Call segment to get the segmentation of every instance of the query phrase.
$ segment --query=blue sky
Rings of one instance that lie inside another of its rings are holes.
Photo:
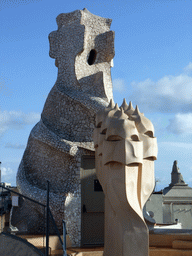
[[[170,184],[170,177],[173,161],[177,160],[185,181],[192,187],[192,15],[192,0],[99,0],[95,1],[87,0],[64,1],[60,0],[1,0],[0,5],[0,123],[0,160],[2,164],[2,180],[15,185],[16,172],[26,146],[29,134],[32,128],[39,120],[47,95],[54,84],[57,76],[57,69],[54,64],[54,60],[49,57],[49,47],[48,36],[53,30],[57,30],[56,19],[57,15],[79,9],[87,8],[92,14],[113,19],[111,29],[115,31],[115,51],[114,66],[111,71],[114,88],[114,99],[120,106],[124,97],[128,101],[132,100],[134,107],[137,103],[139,108],[154,124],[159,147],[158,159],[155,164],[155,171],[156,177],[159,181],[156,189],[160,189]]]

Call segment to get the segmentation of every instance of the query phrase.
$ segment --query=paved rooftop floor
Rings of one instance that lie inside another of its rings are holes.
[[[190,249],[180,249],[166,248],[154,247],[150,247],[150,251],[149,256],[192,256],[192,250]],[[103,247],[96,247],[94,248],[68,248],[67,251],[67,255],[72,256],[103,256]],[[57,256],[63,256],[62,251],[63,250],[59,250],[52,252],[51,256],[52,255]]]

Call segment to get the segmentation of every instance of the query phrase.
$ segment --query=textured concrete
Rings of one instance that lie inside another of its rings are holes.
[[[164,234],[150,234],[149,239],[149,243],[151,247],[166,247],[171,248],[174,241],[182,240],[183,241],[192,241],[192,234],[183,233],[171,234],[166,234],[164,231]]]
[[[184,241],[180,240],[176,240],[172,242],[172,248],[179,249],[192,249],[192,241]]]
[[[165,247],[164,248],[156,247],[152,247],[150,248],[149,249],[149,256],[191,256],[192,254],[192,250],[186,249],[188,248],[182,249],[177,249]],[[69,250],[68,249],[67,254],[70,256],[103,256],[103,249],[97,250],[97,248],[92,248],[88,249],[78,248],[78,250],[73,250],[75,251]],[[62,254],[62,252],[57,251],[56,254],[52,254],[54,255],[61,256]],[[117,256],[119,256],[118,253]]]
[[[157,249],[150,249],[149,254],[149,256],[190,256],[192,255],[192,251],[190,250],[182,250],[170,249],[166,248],[166,249],[159,248]],[[82,252],[69,254],[69,256],[102,256],[104,255],[103,252],[96,252],[92,251],[94,252]]]
[[[192,251],[190,250],[179,250],[175,249],[163,248],[157,248],[155,249],[151,249],[149,255],[150,256],[190,256],[192,255]]]
[[[154,136],[154,128],[152,122],[139,112],[138,107],[134,110],[130,101],[129,107],[124,99],[121,109],[111,101],[109,106],[104,110],[97,113],[96,120],[96,125],[93,136],[96,154],[96,170],[97,176],[102,186],[105,196],[105,233],[104,256],[148,256],[148,229],[143,216],[143,207],[153,190],[155,185],[154,176],[154,161],[157,156],[157,142]]]

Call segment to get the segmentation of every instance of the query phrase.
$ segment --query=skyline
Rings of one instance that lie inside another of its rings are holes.
[[[111,30],[115,31],[115,51],[114,66],[111,70],[114,91],[114,101],[120,105],[125,97],[127,102],[132,101],[134,106],[138,105],[141,112],[153,122],[158,143],[158,158],[155,162],[155,169],[156,179],[160,180],[157,190],[167,186],[171,181],[171,173],[173,161],[178,159],[178,165],[186,183],[192,186],[192,109],[192,21],[191,17],[192,1],[171,1],[167,0],[151,1],[127,1],[109,0],[96,2],[87,0],[68,2],[57,0],[43,0],[9,1],[3,0],[0,5],[0,13],[1,31],[0,36],[1,48],[0,55],[1,59],[0,68],[0,144],[2,168],[2,180],[15,185],[15,176],[32,128],[39,120],[47,96],[57,79],[57,69],[54,64],[54,60],[49,57],[49,47],[48,34],[57,29],[56,18],[60,13],[65,13],[80,9],[86,8],[92,13],[99,16],[112,19]]]

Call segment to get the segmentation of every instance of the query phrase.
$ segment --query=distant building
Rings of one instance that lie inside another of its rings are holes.
[[[156,192],[152,194],[145,206],[146,211],[153,220],[156,225],[161,224],[166,225],[172,224],[181,223],[181,228],[186,229],[192,229],[192,188],[185,183],[177,165],[177,161],[174,161],[171,176],[171,182],[168,187],[166,187],[160,192]]]
[[[0,234],[2,231],[6,231],[9,227],[9,223],[10,211],[12,206],[11,195],[10,191],[8,191],[0,187]]]

